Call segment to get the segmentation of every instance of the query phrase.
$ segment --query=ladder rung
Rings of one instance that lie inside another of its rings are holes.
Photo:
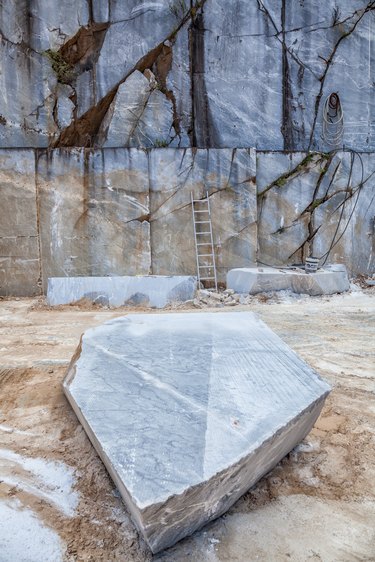
[[[200,280],[208,280],[215,279],[215,277],[200,277]]]
[[[204,221],[195,221],[195,224],[208,224],[211,222],[206,220]]]
[[[211,253],[212,254],[197,254],[198,258],[201,257],[211,257],[215,256]]]
[[[210,242],[200,243],[195,244],[198,246],[208,245],[211,245],[211,241]]]
[[[206,231],[204,232],[196,232],[196,235],[207,235],[212,233],[210,231]]]
[[[213,268],[213,264],[209,265],[200,265],[199,268]]]
[[[206,198],[204,199],[194,200],[193,198],[193,202],[204,203],[208,203],[208,199]]]
[[[205,210],[194,210],[194,213],[207,213],[210,211],[207,209]]]

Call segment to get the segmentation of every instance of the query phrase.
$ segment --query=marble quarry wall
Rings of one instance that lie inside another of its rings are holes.
[[[22,149],[0,149],[0,186],[2,217],[0,224],[0,293],[4,295],[34,295],[46,290],[48,277],[137,275],[158,274],[188,275],[197,273],[190,197],[201,198],[208,192],[210,196],[213,232],[219,279],[223,282],[228,269],[250,266],[256,261],[273,265],[299,263],[310,253],[323,258],[329,249],[329,262],[345,262],[351,274],[373,272],[375,254],[374,153],[337,152],[333,154],[315,153],[256,152],[252,149],[183,149],[159,148],[146,150],[120,148],[90,149],[76,148],[48,150]]]
[[[299,262],[310,253],[345,262],[351,274],[372,273],[374,265],[375,98],[374,94],[375,0],[318,1],[214,0],[65,0],[3,0],[0,4],[0,247],[0,294],[31,295],[45,291],[48,277],[153,274],[195,274],[195,259],[190,198],[210,194],[219,279],[223,281],[228,268],[250,266],[256,259],[271,265]],[[335,145],[328,144],[322,130],[325,101],[331,93],[338,93],[342,108],[344,128]]]
[[[218,271],[221,281],[229,268],[253,264],[256,258],[257,229],[255,172],[256,168],[255,150],[249,149],[150,149],[77,149],[52,150],[0,149],[0,189],[3,217],[0,233],[0,290],[2,294],[37,294],[46,288],[48,277],[168,274],[196,274],[196,264],[191,204],[191,193],[196,198],[205,197],[209,191]]]
[[[344,112],[344,133],[340,145],[362,151],[375,151],[375,98],[374,94],[375,5],[373,0],[294,0],[230,0],[99,0],[3,0],[0,4],[0,92],[0,147],[154,147],[163,146],[213,148],[254,147],[261,150],[330,150],[321,137],[323,105],[328,94],[338,93]]]

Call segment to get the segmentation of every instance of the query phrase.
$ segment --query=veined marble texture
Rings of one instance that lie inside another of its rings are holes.
[[[157,552],[173,544],[222,514],[245,492],[305,437],[318,417],[330,387],[252,312],[227,313],[183,313],[158,315],[140,314],[118,318],[86,332],[68,370],[64,383],[64,390],[79,419],[117,486],[136,525],[153,552]]]
[[[375,146],[374,55],[374,8],[372,0],[303,0],[291,2],[284,0],[190,0],[125,0],[60,1],[54,0],[13,1],[3,0],[0,4],[0,49],[2,65],[0,80],[2,99],[0,110],[0,147],[149,147],[156,146],[214,148],[254,147],[260,150],[331,150],[339,146],[372,152]],[[344,131],[335,145],[329,145],[323,134],[323,109],[325,101],[333,93],[338,94],[344,111]]]

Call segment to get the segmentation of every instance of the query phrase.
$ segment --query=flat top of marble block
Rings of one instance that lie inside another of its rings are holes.
[[[86,332],[83,337],[81,353],[71,367],[64,384],[66,390],[80,410],[136,505],[141,508],[161,501],[209,478],[250,453],[310,405],[329,391],[329,386],[253,313],[247,312],[215,313],[141,314],[118,318]]]
[[[133,280],[164,279],[189,279],[195,277],[192,275],[131,275],[127,276],[113,275],[106,276],[71,276],[49,277],[47,281],[63,280],[68,281],[73,280],[71,281],[82,280],[80,281],[104,280],[108,281],[109,280]]]
[[[336,266],[328,267],[324,269],[322,267],[315,272],[311,273],[306,273],[304,267],[299,267],[294,269],[288,268],[269,267],[265,266],[266,267],[242,268],[238,268],[232,269],[227,273],[234,272],[240,272],[260,275],[264,274],[271,275],[278,275],[278,276],[282,274],[287,275],[303,275],[312,276],[318,274],[322,274],[331,275],[338,272],[342,273],[346,273],[345,266],[338,264]]]

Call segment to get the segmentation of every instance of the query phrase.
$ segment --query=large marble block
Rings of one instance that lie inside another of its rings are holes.
[[[190,300],[194,298],[197,285],[197,278],[190,276],[115,276],[111,277],[64,277],[48,278],[47,302],[51,305],[69,304],[85,299],[90,301],[115,307],[126,305],[133,306],[141,305],[156,308],[162,308],[169,304]]]
[[[86,332],[73,358],[64,381],[64,390],[73,408],[118,488],[136,525],[153,552],[157,552],[173,544],[222,514],[263,475],[279,462],[310,430],[319,415],[325,399],[330,390],[328,385],[253,313],[246,312],[218,313],[139,314],[118,318]]]
[[[308,274],[302,269],[291,270],[266,267],[258,268],[239,268],[230,270],[227,275],[227,287],[239,293],[243,293],[256,294],[262,292],[289,290],[295,293],[302,294],[307,294],[311,296],[328,295],[348,291],[350,287],[349,279],[344,265],[337,264]]]

